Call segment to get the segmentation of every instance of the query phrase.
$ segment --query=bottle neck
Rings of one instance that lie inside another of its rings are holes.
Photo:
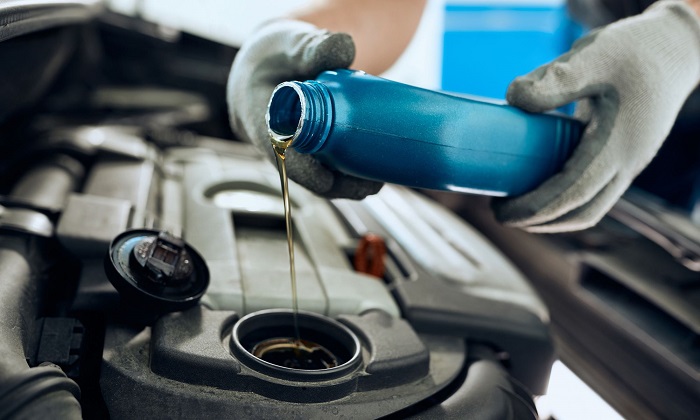
[[[311,80],[312,81],[300,82],[295,81],[281,83],[274,90],[270,99],[266,116],[268,131],[274,143],[280,145],[284,148],[291,147],[301,153],[313,153],[319,150],[327,138],[330,131],[332,120],[332,101],[327,87],[321,83]]]

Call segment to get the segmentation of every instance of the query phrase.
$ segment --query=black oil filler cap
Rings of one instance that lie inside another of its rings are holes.
[[[148,229],[136,229],[121,233],[112,241],[107,255],[104,261],[105,271],[109,280],[117,290],[125,303],[160,314],[184,310],[197,304],[207,289],[209,282],[209,271],[205,261],[197,251],[180,238],[163,231]]]

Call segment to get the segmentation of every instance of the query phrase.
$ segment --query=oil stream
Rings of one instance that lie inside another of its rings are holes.
[[[291,207],[289,197],[288,179],[286,167],[286,156],[285,152],[291,141],[281,142],[273,142],[273,147],[280,176],[280,180],[283,197],[288,249],[289,257],[291,281],[292,297],[293,318],[295,337],[296,343],[301,343],[301,339],[299,331],[298,320],[298,305],[297,288],[294,253],[294,245],[291,212]]]
[[[294,337],[279,337],[269,339],[257,344],[252,350],[253,355],[272,364],[296,369],[309,370],[327,369],[338,366],[338,360],[334,354],[320,344],[301,338],[298,319],[298,297],[295,265],[293,232],[286,160],[286,151],[292,140],[291,135],[288,139],[277,139],[271,137],[272,147],[275,155],[280,178],[281,188],[283,197],[291,281]]]

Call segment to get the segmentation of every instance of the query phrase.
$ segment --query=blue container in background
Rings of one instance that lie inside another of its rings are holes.
[[[583,29],[568,16],[565,0],[447,0],[445,5],[442,72],[441,88],[446,91],[464,93],[493,98],[504,99],[508,85],[515,77],[528,73],[537,67],[552,60],[568,50],[576,38],[581,35]]]

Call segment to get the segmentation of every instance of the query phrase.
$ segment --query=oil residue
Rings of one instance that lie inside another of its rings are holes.
[[[311,370],[329,369],[338,366],[338,360],[332,353],[322,346],[309,340],[285,338],[272,338],[257,344],[252,350],[253,355],[263,360],[276,365],[294,369]]]

